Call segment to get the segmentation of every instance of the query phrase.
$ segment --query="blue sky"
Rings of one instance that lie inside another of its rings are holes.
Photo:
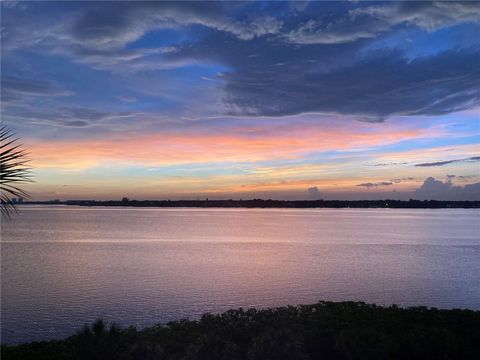
[[[418,196],[452,199],[480,196],[479,142],[480,92],[480,2],[45,2],[3,1],[1,17],[2,122],[13,128],[30,150],[36,183],[29,187],[35,198],[195,198],[199,197],[224,198],[270,197],[275,198],[410,198],[430,176],[443,183],[428,192],[429,181]]]

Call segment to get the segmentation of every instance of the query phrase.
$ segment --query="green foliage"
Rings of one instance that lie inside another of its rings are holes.
[[[64,359],[93,360],[97,359],[196,360],[257,360],[360,359],[480,359],[480,312],[465,310],[441,310],[422,307],[403,309],[396,306],[380,307],[359,302],[321,302],[311,305],[292,306],[263,310],[231,310],[218,315],[205,314],[199,321],[184,320],[139,330],[133,328],[121,329],[115,325],[108,326],[101,319],[66,340],[25,344],[14,346],[2,346],[2,359]]]

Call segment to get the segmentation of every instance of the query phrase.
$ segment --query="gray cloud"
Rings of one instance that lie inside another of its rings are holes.
[[[67,45],[78,53],[90,51],[100,57],[102,53],[106,56],[117,57],[122,55],[135,57],[142,56],[141,52],[134,50],[117,52],[125,49],[126,45],[136,41],[149,32],[162,29],[167,29],[199,25],[214,30],[230,34],[241,40],[248,40],[267,35],[279,33],[283,22],[271,16],[260,15],[241,20],[237,20],[230,15],[232,6],[220,3],[210,2],[206,3],[192,2],[188,3],[176,2],[121,2],[114,6],[110,3],[85,3],[81,11],[70,11],[67,5],[61,4],[65,9],[67,15],[53,24],[44,26],[35,32],[35,43],[43,42],[50,46],[57,42],[63,46]],[[11,42],[25,37],[25,26],[21,27],[13,21],[7,21],[5,28],[6,36],[2,36],[2,40]],[[24,44],[12,44],[13,48],[24,45],[33,45],[28,41]],[[239,8],[240,3],[232,7]]]
[[[405,177],[403,178],[399,178],[391,179],[390,182],[395,183],[400,183],[406,181],[411,181],[415,179],[412,177]]]
[[[362,39],[374,38],[380,34],[400,25],[413,25],[431,31],[442,27],[465,22],[480,22],[480,5],[475,2],[394,2],[389,4],[381,3],[370,6],[362,6],[352,9],[345,15],[332,20],[327,17],[321,18],[310,18],[298,27],[283,35],[286,41],[297,44],[335,44],[352,42]]]
[[[269,15],[253,14],[243,19],[236,19],[233,15],[234,10],[248,5],[248,3],[224,4],[220,2],[156,2],[120,2],[112,6],[111,2],[87,2],[82,4],[82,8],[74,10],[66,3],[58,3],[57,10],[63,9],[63,16],[53,22],[42,10],[42,4],[32,4],[32,11],[28,13],[15,12],[15,16],[2,16],[2,51],[16,50],[26,47],[44,47],[52,53],[70,57],[72,61],[91,65],[94,68],[115,72],[128,71],[138,71],[175,68],[186,64],[182,62],[173,62],[162,57],[163,54],[175,51],[175,46],[162,46],[155,48],[128,48],[127,45],[141,39],[145,34],[159,30],[200,26],[210,30],[227,34],[233,38],[244,41],[278,33],[282,26],[282,21]]]
[[[312,200],[324,198],[325,196],[318,188],[318,187],[314,186],[316,187],[311,187],[307,189],[308,197],[308,198]]]
[[[114,118],[131,117],[136,114],[132,112],[113,112],[101,111],[93,109],[80,107],[59,107],[57,117],[68,119],[72,118],[85,120],[92,121],[97,121],[109,119]]]
[[[389,166],[402,165],[409,164],[406,162],[389,162],[387,163],[380,163],[369,165],[371,166],[380,167]]]
[[[414,192],[412,196],[414,199],[423,200],[480,200],[480,183],[470,184],[463,187],[454,185],[451,180],[451,178],[449,178],[444,182],[437,180],[432,177],[428,177],[424,182],[421,187]]]
[[[461,176],[456,176],[456,180],[458,180],[462,182],[471,181],[471,179],[473,179],[480,178],[480,175],[459,175]]]
[[[429,31],[433,31],[442,27],[465,22],[480,22],[480,5],[476,2],[465,1],[451,2],[440,1],[426,2],[407,2],[396,2],[385,5],[378,5],[365,7],[356,9],[349,13],[355,18],[363,15],[367,15],[389,24],[389,26],[395,26],[402,23],[418,26]],[[378,25],[373,22],[372,25]]]
[[[28,97],[48,97],[69,96],[74,93],[64,88],[56,82],[47,80],[24,78],[12,76],[2,76],[1,81],[1,93],[3,102],[12,102],[21,100]]]
[[[86,127],[90,125],[90,123],[86,121],[77,120],[75,121],[65,121],[62,123],[60,124],[66,127]]]
[[[230,69],[220,74],[219,78],[224,84],[225,95],[224,100],[228,114],[237,115],[283,116],[308,112],[336,113],[352,115],[363,121],[378,122],[395,115],[438,115],[470,108],[480,102],[480,52],[478,48],[446,51],[412,60],[399,51],[387,50],[361,53],[374,39],[361,37],[351,42],[336,42],[301,46],[276,42],[275,37],[267,39],[257,38],[247,42],[234,41],[223,34],[216,33],[207,36],[193,46],[179,47],[177,52],[166,57],[173,61],[197,59],[225,64]],[[436,27],[476,19],[476,9],[471,16],[466,14],[472,6],[468,5],[451,8],[442,4],[416,5],[415,11],[407,4],[387,6],[382,4],[375,7],[376,14],[357,14],[352,21],[361,21],[376,28],[375,22],[364,17],[380,16],[377,8],[387,7],[392,16],[396,16],[394,10],[400,6],[403,20],[391,20],[397,23],[416,21],[418,26],[426,27],[430,16],[440,19],[442,10],[445,14],[445,20],[432,20]],[[354,22],[341,25],[342,31],[357,30]],[[333,15],[333,21],[346,21],[352,17],[340,14]],[[315,12],[311,4],[308,9],[321,18],[323,12]]]
[[[412,60],[398,51],[371,52],[364,50],[377,38],[403,27],[414,26],[431,31],[438,28],[466,22],[477,22],[480,17],[480,6],[476,3],[370,3],[352,2],[339,4],[315,3],[300,6],[305,11],[281,10],[283,6],[273,3],[264,3],[273,11],[261,11],[251,3],[225,4],[221,3],[143,2],[123,2],[113,6],[109,3],[86,3],[79,11],[72,11],[65,3],[58,6],[65,8],[66,15],[58,21],[48,23],[42,12],[38,10],[38,21],[33,15],[7,19],[2,34],[2,46],[15,49],[23,45],[32,47],[43,46],[51,52],[69,57],[72,61],[85,64],[97,69],[121,73],[171,69],[194,64],[220,64],[227,69],[214,80],[223,85],[225,114],[279,116],[311,112],[348,114],[365,121],[378,122],[395,115],[438,115],[466,109],[480,103],[480,52],[478,48],[448,51]],[[184,43],[164,44],[156,48],[132,48],[128,46],[155,30],[201,26],[205,31]]]
[[[52,108],[53,109],[27,106],[15,106],[6,117],[12,122],[16,122],[20,121],[24,125],[30,124],[47,126],[84,128],[94,126],[107,126],[113,122],[133,118],[139,119],[144,117],[144,114],[136,112],[103,111],[90,108],[80,107],[74,107],[64,106]]]
[[[442,166],[454,163],[463,162],[473,162],[480,161],[480,156],[475,156],[477,157],[472,157],[460,159],[449,160],[432,162],[428,163],[423,163],[417,164],[414,166],[419,167],[429,167]]]
[[[361,187],[364,187],[368,189],[375,188],[381,186],[388,186],[393,185],[393,182],[390,182],[384,181],[382,182],[378,182],[374,183],[370,182],[366,183],[362,183],[355,186]]]
[[[72,24],[70,34],[70,40],[93,48],[100,46],[107,47],[121,47],[140,38],[146,32],[158,29],[173,28],[183,26],[198,25],[224,32],[229,33],[242,40],[250,40],[256,37],[278,33],[283,23],[271,16],[257,16],[241,21],[235,19],[228,15],[228,5],[213,2],[209,3],[157,2],[142,2],[140,3],[123,3],[116,6],[92,7]]]
[[[469,184],[465,185],[463,189],[463,195],[466,200],[480,200],[480,181],[479,183]]]
[[[334,27],[338,29],[332,29],[332,24],[326,24],[321,21],[311,19],[297,28],[284,35],[285,40],[292,43],[305,45],[320,44],[336,44],[352,42],[361,39],[375,37],[378,31],[378,28],[369,30],[356,29],[355,31],[347,31],[343,30],[343,26],[347,25],[345,21],[337,22]]]
[[[480,71],[479,52],[464,51],[456,52],[451,51],[410,61],[398,53],[377,54],[346,67],[327,72],[322,71],[317,65],[306,63],[294,53],[290,55],[292,61],[296,56],[298,60],[281,67],[239,67],[233,71],[224,75],[227,104],[231,106],[231,113],[258,115],[285,115],[306,112],[331,112],[356,115],[361,119],[368,121],[383,121],[386,117],[394,115],[439,115],[468,108],[480,101]]]

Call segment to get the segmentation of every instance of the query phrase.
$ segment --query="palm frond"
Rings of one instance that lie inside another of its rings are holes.
[[[2,214],[10,220],[12,213],[16,213],[17,210],[13,201],[13,197],[22,198],[27,198],[31,196],[20,187],[22,183],[29,182],[33,182],[31,175],[31,167],[28,166],[29,161],[27,152],[23,149],[23,145],[18,142],[19,138],[15,137],[15,133],[3,125],[0,129],[0,209]]]

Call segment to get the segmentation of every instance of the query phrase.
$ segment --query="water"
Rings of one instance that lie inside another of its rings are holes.
[[[1,343],[11,343],[64,337],[73,334],[79,327],[99,317],[125,325],[145,326],[182,318],[194,318],[205,312],[220,312],[233,307],[264,307],[315,302],[319,300],[360,300],[379,304],[424,305],[445,308],[467,308],[480,310],[480,210],[476,209],[200,209],[98,208],[53,206],[23,206],[21,213],[12,223],[3,222],[1,232]]]

